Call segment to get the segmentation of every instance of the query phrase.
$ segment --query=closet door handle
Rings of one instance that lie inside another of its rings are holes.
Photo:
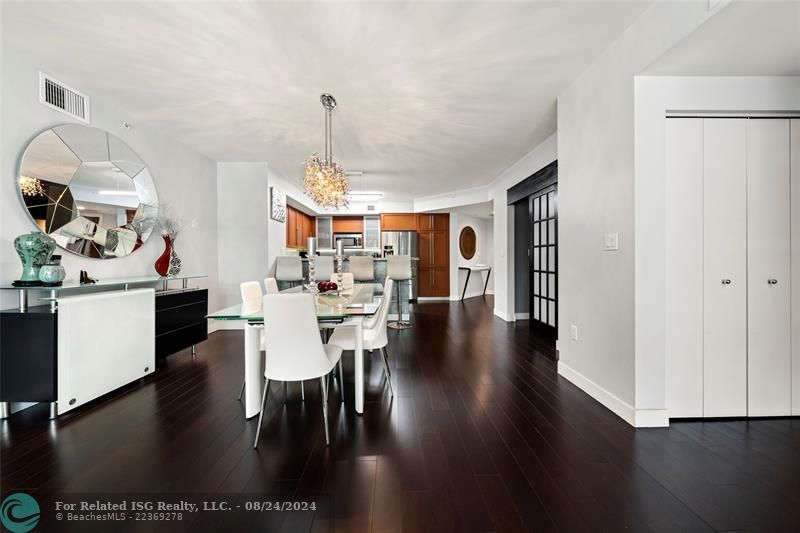
[[[778,283],[777,279],[769,279],[768,282],[769,285],[776,285]]]
[[[730,285],[732,283],[730,279],[722,279],[722,284],[725,285]]]

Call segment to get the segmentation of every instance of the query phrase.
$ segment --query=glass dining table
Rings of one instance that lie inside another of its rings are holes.
[[[355,284],[351,290],[332,293],[320,293],[315,295],[318,322],[321,328],[336,328],[349,327],[355,329],[355,408],[357,413],[362,414],[364,403],[364,374],[363,335],[362,323],[364,318],[376,314],[383,297],[376,295],[374,285],[368,284]],[[264,361],[261,356],[260,339],[263,328],[263,309],[260,304],[251,305],[240,303],[206,315],[209,320],[232,321],[246,321],[245,328],[244,356],[245,380],[244,401],[246,418],[251,418],[259,414],[263,382]],[[280,291],[284,293],[309,292],[301,286]]]

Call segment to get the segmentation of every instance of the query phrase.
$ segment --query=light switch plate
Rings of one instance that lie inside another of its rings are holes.
[[[571,325],[570,328],[570,336],[572,340],[577,341],[578,339],[578,327],[575,325]]]
[[[614,251],[619,249],[619,237],[618,233],[605,233],[604,236],[604,249],[607,251]]]

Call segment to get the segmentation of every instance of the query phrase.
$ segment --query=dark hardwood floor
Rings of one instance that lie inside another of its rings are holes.
[[[245,421],[237,396],[242,377],[242,334],[236,331],[216,332],[199,347],[196,361],[186,351],[170,357],[163,369],[145,380],[53,422],[47,420],[46,406],[33,407],[1,423],[0,459],[2,494],[25,490],[44,502],[39,531],[413,531],[800,531],[800,421],[789,419],[674,423],[669,429],[635,430],[557,374],[545,344],[530,336],[525,322],[507,324],[493,316],[490,296],[457,303],[428,303],[414,306],[414,329],[390,332],[389,350],[396,396],[389,398],[377,352],[367,364],[368,383],[364,416],[353,412],[352,357],[346,357],[346,406],[341,407],[335,387],[331,394],[332,446],[324,446],[318,385],[307,382],[305,403],[300,403],[298,387],[292,384],[287,406],[278,387],[272,389],[259,450],[251,449],[257,420]],[[104,498],[244,502],[304,501],[316,504],[316,511],[187,513],[180,522],[55,523],[48,507],[55,499],[100,499]]]

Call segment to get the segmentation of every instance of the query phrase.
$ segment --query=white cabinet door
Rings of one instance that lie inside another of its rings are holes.
[[[110,291],[58,298],[58,345],[57,369],[58,413],[62,414],[155,371],[155,294],[153,289],[137,289],[128,291]]]
[[[792,416],[800,416],[800,119],[791,119],[791,233],[792,241],[791,245],[792,255],[791,260],[792,274],[791,278],[792,300]]]
[[[790,241],[790,144],[788,119],[751,119],[747,126],[748,279],[748,416],[787,416],[791,414],[791,390]]]
[[[747,416],[747,269],[746,119],[704,119],[704,225],[703,229],[704,251],[704,314],[704,417]]]
[[[703,417],[703,233],[701,229],[703,225],[703,118],[673,118],[666,120],[666,189],[667,193],[666,250],[667,271],[666,286],[666,335],[667,405],[669,417]]]

